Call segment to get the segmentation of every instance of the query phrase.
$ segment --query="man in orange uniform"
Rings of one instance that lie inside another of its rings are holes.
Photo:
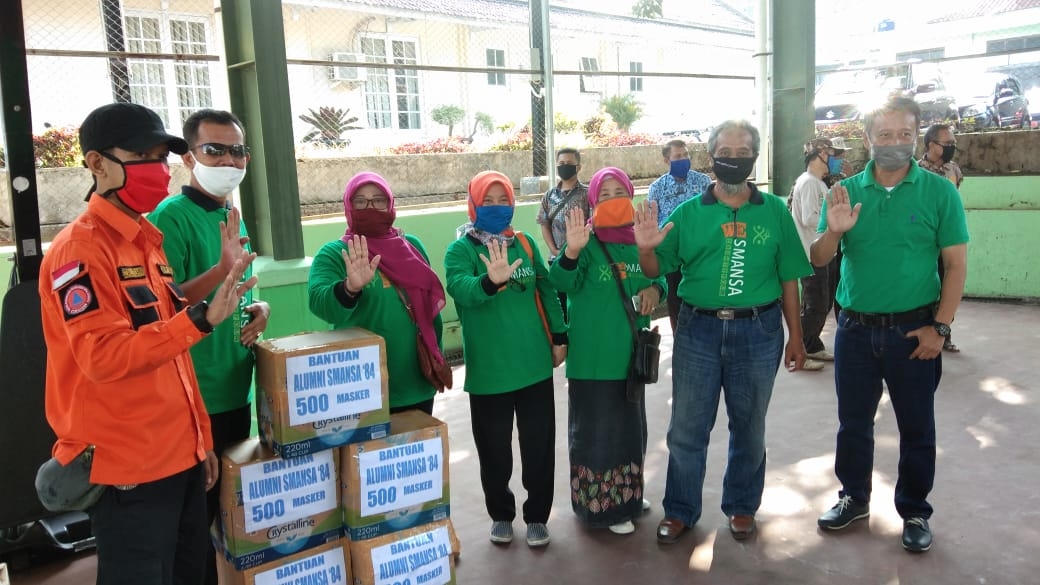
[[[87,209],[56,236],[42,263],[39,283],[44,334],[47,346],[46,415],[58,438],[52,453],[63,466],[93,446],[91,483],[107,486],[99,500],[88,509],[97,546],[98,584],[159,585],[201,583],[208,546],[204,492],[215,484],[218,463],[213,453],[209,419],[202,400],[188,349],[237,309],[239,298],[256,283],[255,277],[239,284],[240,277],[255,255],[241,254],[210,303],[187,304],[162,249],[162,234],[142,216],[167,195],[170,178],[168,152],[186,153],[186,141],[166,133],[160,117],[141,105],[118,103],[97,108],[83,121],[79,138],[94,184]]]

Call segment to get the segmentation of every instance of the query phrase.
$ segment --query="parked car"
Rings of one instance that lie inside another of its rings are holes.
[[[1009,127],[1030,129],[1032,125],[1029,102],[1024,93],[1020,82],[1016,77],[997,73],[986,73],[964,77],[964,89],[958,90],[958,108],[960,120],[958,126],[959,131],[973,131],[985,128],[1000,127]]]
[[[922,127],[939,121],[957,119],[956,100],[947,90],[945,73],[937,64],[914,61],[908,61],[890,65],[835,72],[825,77],[815,94],[815,122],[818,127],[838,123],[859,120],[867,112],[883,103],[889,96],[896,95],[912,97],[922,109]]]

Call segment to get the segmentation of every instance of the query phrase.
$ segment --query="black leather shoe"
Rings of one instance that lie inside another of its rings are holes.
[[[849,496],[846,495],[841,498],[836,505],[819,517],[818,524],[821,528],[829,530],[839,530],[845,528],[854,521],[869,517],[869,506],[867,505],[858,503]]]
[[[932,542],[932,535],[927,520],[919,517],[904,519],[904,526],[902,534],[902,544],[903,548],[910,552],[925,552],[930,549]]]

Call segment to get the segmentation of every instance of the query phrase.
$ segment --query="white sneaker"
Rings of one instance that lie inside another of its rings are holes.
[[[834,357],[833,354],[826,350],[822,350],[815,352],[807,354],[807,357],[816,360],[830,362],[834,361]]]
[[[825,362],[814,359],[806,359],[803,364],[802,369],[808,371],[818,371],[822,370],[825,366]]]
[[[626,521],[609,526],[609,530],[613,533],[621,535],[625,535],[633,533],[635,531],[635,527],[633,522],[627,519]]]
[[[646,512],[650,510],[651,506],[651,504],[649,500],[644,498],[643,500],[642,498],[642,511]]]

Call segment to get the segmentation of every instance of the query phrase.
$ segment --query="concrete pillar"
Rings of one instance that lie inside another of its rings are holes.
[[[813,136],[815,75],[815,0],[783,0],[782,10],[778,10],[780,2],[773,2],[772,17],[774,105],[773,110],[772,142],[773,146],[773,193],[786,197],[797,178],[804,170],[803,144]]]

